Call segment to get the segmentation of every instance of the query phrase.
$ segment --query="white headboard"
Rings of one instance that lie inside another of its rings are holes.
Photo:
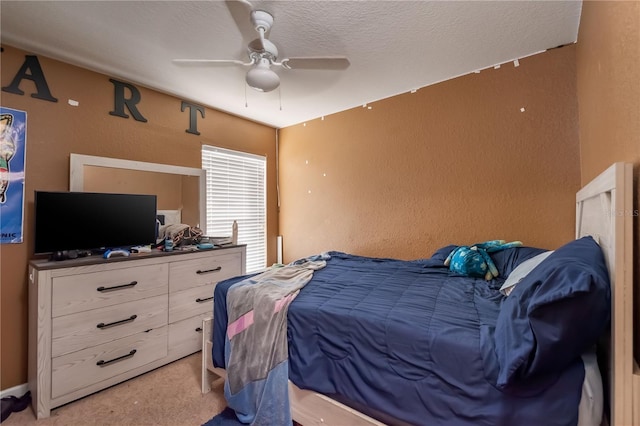
[[[633,245],[632,238],[633,214],[633,164],[615,163],[578,192],[576,198],[576,238],[591,235],[600,245],[605,257],[609,271],[611,284],[612,307],[608,381],[610,404],[610,425],[633,425],[634,407],[640,398],[640,390],[634,390],[634,382],[639,380],[634,375],[633,340]]]

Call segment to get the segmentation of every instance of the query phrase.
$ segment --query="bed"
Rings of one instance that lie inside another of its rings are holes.
[[[603,402],[612,401],[609,408],[611,424],[633,424],[633,359],[631,349],[631,267],[631,222],[627,216],[614,213],[631,207],[631,166],[617,163],[577,194],[577,239],[545,260],[537,270],[542,277],[528,278],[539,282],[563,265],[577,265],[584,259],[587,270],[594,266],[587,290],[564,297],[561,310],[552,311],[553,324],[521,314],[528,308],[518,301],[531,299],[523,280],[507,298],[500,291],[504,278],[488,281],[452,275],[442,263],[453,246],[443,247],[427,259],[408,261],[368,258],[333,251],[325,269],[317,271],[288,309],[290,399],[293,418],[301,424],[461,424],[598,424]],[[215,292],[213,340],[205,342],[203,370],[224,374],[218,367],[224,366],[223,338],[226,327],[226,291],[243,276],[217,284]],[[492,256],[503,277],[507,277],[521,264],[540,255],[545,250],[527,247],[499,252]],[[604,392],[591,346],[609,325],[609,314],[611,322],[610,365],[604,371]],[[564,337],[560,343],[532,333],[550,329]],[[575,339],[572,328],[557,324],[578,323],[587,331]],[[548,305],[537,292],[538,302],[548,318]],[[573,277],[580,267],[572,266],[564,278]],[[550,300],[557,296],[553,290],[545,290]]]

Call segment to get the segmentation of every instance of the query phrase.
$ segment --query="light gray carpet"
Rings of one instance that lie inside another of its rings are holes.
[[[184,425],[198,426],[204,423],[223,410],[226,405],[221,381],[206,395],[201,394],[201,353],[197,353],[122,383],[53,410],[49,418],[36,421],[31,406],[22,412],[14,413],[1,425],[5,426],[24,425],[48,426],[105,425],[169,425],[173,426]]]

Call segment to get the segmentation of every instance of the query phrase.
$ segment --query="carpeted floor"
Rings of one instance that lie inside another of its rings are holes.
[[[2,426],[27,425],[46,426],[123,425],[158,425],[177,426],[181,425],[200,426],[222,411],[226,405],[221,381],[206,395],[201,394],[201,353],[197,353],[120,384],[96,393],[53,410],[49,418],[36,421],[31,407],[21,412],[11,414]]]

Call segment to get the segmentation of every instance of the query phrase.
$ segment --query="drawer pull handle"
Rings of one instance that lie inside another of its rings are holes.
[[[194,330],[197,332],[202,332],[202,328],[200,327],[199,327]]]
[[[101,360],[96,363],[97,366],[103,367],[115,362],[123,360],[134,356],[137,351],[138,350],[134,349],[129,352],[129,353],[124,355],[107,361]]]
[[[132,287],[138,284],[138,282],[136,281],[132,281],[132,282],[125,284],[110,287],[106,287],[102,286],[97,288],[96,290],[100,292],[106,292],[121,289]]]
[[[206,302],[207,301],[212,300],[214,299],[213,295],[212,297],[204,298],[197,298],[195,301],[198,303]]]
[[[132,316],[126,319],[121,320],[110,323],[104,324],[106,323],[101,323],[97,324],[97,328],[102,329],[126,323],[134,321],[137,317],[137,315],[132,315]]]
[[[217,267],[212,269],[204,270],[197,270],[196,273],[199,274],[204,274],[208,273],[217,272],[221,271],[222,267],[220,266]]]

